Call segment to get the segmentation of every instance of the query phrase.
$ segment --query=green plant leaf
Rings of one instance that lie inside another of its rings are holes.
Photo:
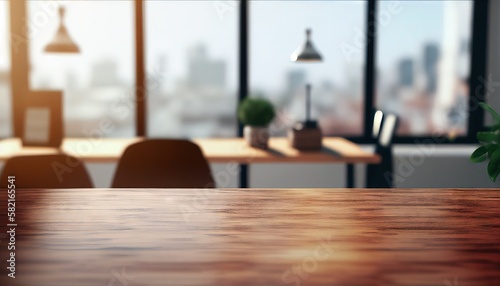
[[[477,134],[476,136],[479,142],[482,143],[495,143],[498,141],[499,137],[496,133],[497,132],[493,132],[489,131],[491,132],[477,132]]]
[[[490,161],[487,168],[489,177],[492,182],[495,182],[497,178],[500,173],[500,150],[496,150],[492,155],[490,159]]]
[[[472,162],[477,163],[482,162],[486,160],[488,156],[488,151],[486,147],[487,146],[482,146],[478,148],[471,154],[470,159]]]
[[[483,102],[480,102],[479,104],[482,108],[486,110],[491,114],[493,118],[496,123],[500,123],[500,115],[491,107],[487,104]]]
[[[497,131],[500,130],[500,124],[494,124],[496,125],[487,126],[488,129],[493,132],[493,131]]]
[[[271,123],[275,116],[275,111],[273,105],[268,100],[261,98],[251,98],[249,97],[242,101],[238,109],[238,116],[240,120],[243,124],[258,127],[266,127]]]
[[[491,158],[492,154],[498,149],[500,149],[500,145],[496,144],[489,144],[487,145],[483,145],[485,146],[487,150],[488,158]]]

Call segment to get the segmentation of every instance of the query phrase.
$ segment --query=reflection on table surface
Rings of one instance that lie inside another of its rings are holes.
[[[7,278],[6,262],[8,239],[1,239],[0,252],[2,263],[0,280],[3,285],[447,285],[457,279],[461,285],[495,285],[499,278],[500,252],[500,229],[499,190],[414,189],[410,190],[320,189],[247,189],[243,190],[143,189],[76,189],[72,190],[18,190],[16,205],[16,280]],[[6,208],[1,208],[2,221],[6,222]],[[6,224],[2,223],[1,230],[5,234]],[[5,196],[1,196],[2,205],[6,205]]]

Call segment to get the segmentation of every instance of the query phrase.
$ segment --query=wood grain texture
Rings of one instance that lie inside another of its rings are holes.
[[[409,189],[379,190],[354,189],[224,190],[158,190],[76,189],[72,190],[19,190],[17,200],[17,276],[15,280],[6,277],[6,238],[0,244],[0,285],[200,285],[482,285],[500,285],[500,190]],[[2,233],[5,233],[6,210],[3,206],[0,211]],[[3,189],[1,199],[4,206],[5,193]]]
[[[288,140],[284,138],[271,138],[269,144],[270,150],[263,150],[249,147],[243,139],[239,138],[209,139],[198,139],[192,140],[200,146],[208,160],[213,163],[233,162],[238,163],[307,163],[380,163],[380,157],[376,154],[365,152],[356,144],[339,137],[323,138],[323,152],[301,152],[290,147]],[[82,159],[87,162],[115,162],[119,159],[125,148],[131,144],[144,139],[138,138],[126,138],[122,139],[110,138],[101,139],[65,138],[60,149],[69,154]],[[53,154],[61,151],[57,149],[34,147],[22,147],[20,139],[15,138],[0,140],[0,161],[15,155]]]

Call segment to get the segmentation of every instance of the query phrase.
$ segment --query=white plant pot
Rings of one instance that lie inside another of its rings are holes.
[[[248,125],[244,127],[244,137],[247,142],[250,146],[263,149],[267,149],[268,147],[268,143],[270,135],[269,136],[269,131],[267,127],[260,127],[248,126]]]

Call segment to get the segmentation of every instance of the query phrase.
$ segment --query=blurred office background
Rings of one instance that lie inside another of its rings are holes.
[[[474,1],[385,1],[378,1],[374,104],[378,108],[397,113],[401,120],[397,134],[403,144],[395,146],[396,171],[401,174],[397,187],[486,187],[499,186],[488,181],[485,164],[471,164],[467,158],[476,146],[470,142],[452,140],[469,135],[468,108],[473,32]],[[274,103],[279,113],[273,136],[285,136],[287,127],[305,116],[304,100],[306,83],[312,83],[312,116],[318,119],[325,135],[348,137],[354,140],[363,136],[366,113],[364,109],[365,98],[367,32],[366,28],[368,1],[249,1],[249,95],[266,97]],[[146,70],[148,91],[147,112],[147,135],[152,137],[187,138],[237,136],[238,73],[239,1],[146,1],[144,5]],[[97,126],[102,118],[111,118],[114,127],[105,137],[135,137],[134,98],[135,94],[134,1],[28,1],[29,58],[30,62],[29,84],[31,89],[55,89],[64,91],[64,114],[65,134],[69,137],[82,137]],[[345,168],[340,165],[319,164],[303,165],[265,165],[251,166],[251,187],[342,187]],[[11,137],[13,133],[10,78],[10,54],[9,1],[0,0],[0,137]],[[56,6],[60,4],[66,7],[65,24],[82,51],[76,55],[46,54],[43,49],[59,25]],[[490,0],[487,73],[494,80],[500,80],[500,68],[498,55],[500,3]],[[324,62],[316,64],[299,64],[289,61],[289,55],[303,39],[305,28],[312,28],[314,43],[323,54]],[[115,166],[111,164],[90,164],[89,168],[98,187],[107,187]],[[437,134],[446,137],[452,144],[424,144],[421,138],[432,138]],[[500,109],[497,91],[493,89],[486,101]],[[364,166],[358,166],[358,186],[362,186]],[[235,175],[224,187],[235,187],[238,179]],[[215,175],[226,166],[213,165]]]

